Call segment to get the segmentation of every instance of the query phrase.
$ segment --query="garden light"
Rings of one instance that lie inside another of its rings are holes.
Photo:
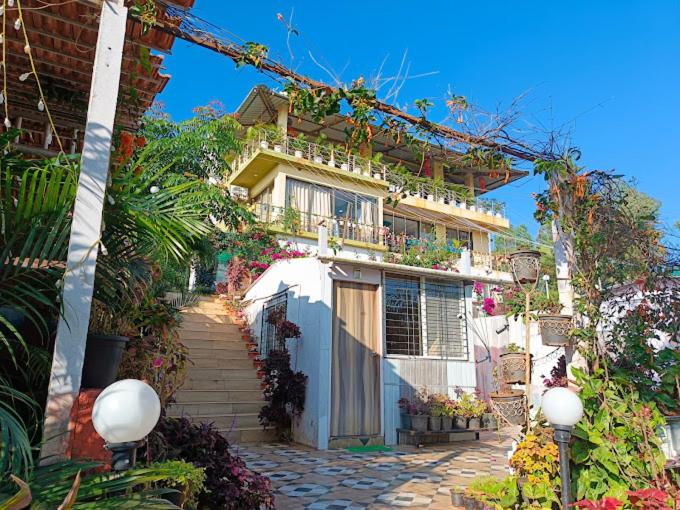
[[[543,395],[542,404],[542,412],[554,429],[554,438],[559,447],[562,508],[568,508],[571,503],[571,494],[569,464],[569,443],[573,426],[580,421],[583,414],[583,406],[578,395],[566,388],[558,387],[549,390]]]
[[[95,401],[92,414],[92,419],[95,430],[107,443],[106,447],[112,452],[112,468],[116,471],[122,471],[134,465],[136,449],[140,441],[148,435],[157,423],[160,415],[160,401],[158,395],[148,384],[136,379],[125,379],[114,383],[105,388]]]

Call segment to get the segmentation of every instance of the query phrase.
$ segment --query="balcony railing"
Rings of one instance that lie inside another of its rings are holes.
[[[376,244],[380,244],[382,228],[374,225],[360,223],[347,218],[341,218],[320,215],[309,212],[299,211],[295,209],[288,209],[260,203],[255,205],[254,215],[260,222],[282,228],[291,233],[302,232],[316,234],[319,226],[324,226],[328,229],[329,235],[334,238]]]
[[[344,171],[350,174],[363,176],[390,182],[390,191],[397,192],[403,189],[406,183],[401,175],[392,171],[389,165],[377,162],[352,154],[348,154],[343,150],[329,145],[313,143],[294,137],[284,136],[268,130],[259,130],[256,137],[246,142],[239,157],[231,164],[235,172],[253,157],[256,152],[262,149],[270,150]],[[496,200],[480,198],[470,199],[463,196],[448,188],[435,187],[432,182],[427,181],[416,183],[415,188],[409,191],[409,195],[460,208],[482,212],[494,217],[505,217],[504,203]]]
[[[299,138],[279,135],[266,130],[260,130],[256,137],[246,143],[241,153],[233,165],[235,171],[244,164],[260,149],[266,149],[337,169],[356,175],[382,180],[387,180],[388,165],[355,155],[349,154],[330,145],[318,144],[306,141]]]

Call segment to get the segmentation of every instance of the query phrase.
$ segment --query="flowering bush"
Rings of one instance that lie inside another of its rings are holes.
[[[566,358],[563,354],[558,360],[556,365],[551,369],[550,378],[544,378],[543,383],[546,388],[561,387],[568,387],[567,369]]]

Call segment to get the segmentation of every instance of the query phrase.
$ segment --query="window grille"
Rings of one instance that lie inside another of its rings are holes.
[[[427,343],[427,355],[442,358],[467,358],[468,352],[465,313],[464,288],[461,282],[447,282],[427,279],[425,283],[425,299]]]
[[[259,353],[261,358],[265,358],[272,349],[280,349],[284,346],[276,345],[276,327],[267,320],[273,312],[281,312],[286,318],[287,306],[287,292],[285,291],[273,296],[265,302],[263,309],[261,330],[259,346]]]
[[[386,350],[387,354],[413,355],[418,356],[422,355],[421,320],[420,293],[420,282],[419,278],[401,276],[385,275],[385,316],[386,338]]]

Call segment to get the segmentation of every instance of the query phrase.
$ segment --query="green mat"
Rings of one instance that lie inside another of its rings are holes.
[[[346,450],[352,453],[378,452],[392,451],[391,447],[380,445],[368,445],[364,446],[350,447],[346,448]]]

